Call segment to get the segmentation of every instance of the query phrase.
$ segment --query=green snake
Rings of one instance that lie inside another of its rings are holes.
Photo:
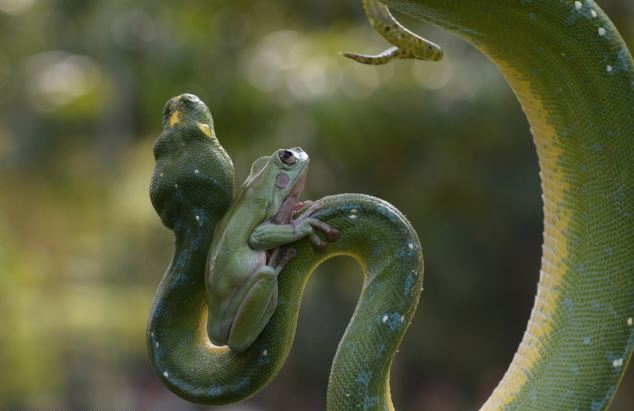
[[[628,49],[608,17],[590,0],[386,0],[385,5],[458,34],[491,58],[511,85],[529,120],[539,158],[544,208],[544,238],[542,264],[536,299],[525,335],[505,376],[481,410],[607,410],[629,362],[634,345],[634,64]],[[215,135],[209,110],[198,100],[186,95],[168,101],[164,114],[164,129],[155,146],[156,164],[150,190],[152,202],[164,224],[175,232],[175,254],[157,290],[146,333],[151,361],[162,382],[180,397],[203,404],[223,404],[247,398],[265,386],[279,371],[292,345],[302,291],[313,269],[326,259],[343,254],[355,257],[366,275],[357,307],[335,354],[327,392],[327,410],[394,410],[388,389],[391,360],[413,315],[422,286],[422,258],[416,233],[398,210],[380,199],[351,193],[324,198],[316,217],[342,232],[341,238],[328,246],[326,253],[315,252],[306,239],[296,243],[297,255],[280,273],[278,306],[265,329],[249,349],[239,354],[210,344],[206,335],[204,268],[213,229],[233,200],[233,166]],[[432,49],[421,49],[421,55],[433,60]],[[410,43],[387,39],[400,49]],[[401,57],[391,50],[387,59]]]

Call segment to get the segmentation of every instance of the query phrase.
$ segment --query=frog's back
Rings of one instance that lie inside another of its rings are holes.
[[[210,248],[206,268],[207,293],[211,296],[216,293],[216,297],[224,297],[232,293],[241,286],[257,267],[266,263],[266,250],[253,250],[248,243],[248,238],[255,227],[264,219],[244,205],[250,202],[234,202],[235,207],[231,207],[216,228]]]

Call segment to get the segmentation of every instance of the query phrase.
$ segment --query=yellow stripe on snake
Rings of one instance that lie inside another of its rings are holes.
[[[544,201],[544,240],[541,272],[535,303],[525,335],[506,374],[482,409],[487,410],[601,411],[608,408],[631,357],[634,339],[634,66],[631,55],[614,25],[592,0],[384,0],[364,0],[372,25],[395,46],[376,56],[345,54],[363,63],[382,64],[396,58],[439,59],[443,54],[437,46],[406,31],[390,15],[387,6],[455,33],[478,48],[497,65],[513,89],[528,118],[538,153]],[[161,380],[174,392],[187,400],[207,404],[224,404],[249,397],[269,383],[282,366],[292,344],[302,292],[313,269],[325,259],[343,254],[355,257],[366,275],[360,299],[335,356],[327,392],[328,410],[393,410],[388,383],[391,360],[415,311],[422,284],[422,258],[416,233],[396,208],[374,197],[350,194],[327,197],[314,216],[340,231],[342,237],[329,245],[325,253],[314,252],[306,239],[295,244],[298,253],[280,273],[278,306],[259,338],[242,354],[211,345],[206,335],[205,262],[214,228],[231,203],[233,194],[233,165],[214,134],[212,118],[204,103],[181,97],[169,101],[164,114],[164,129],[155,146],[156,165],[151,186],[151,199],[164,224],[176,232],[175,255],[157,291],[148,326],[147,337],[151,361]]]

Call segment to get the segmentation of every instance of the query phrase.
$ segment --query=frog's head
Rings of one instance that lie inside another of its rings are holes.
[[[278,150],[270,156],[261,157],[253,163],[250,175],[244,183],[259,199],[266,208],[266,218],[271,218],[273,222],[278,223],[289,222],[300,195],[304,188],[309,161],[308,155],[299,147]]]
[[[163,128],[168,129],[186,126],[196,126],[210,138],[213,134],[213,122],[211,114],[208,107],[196,96],[192,94],[184,94],[171,98],[166,104],[163,113]]]
[[[308,155],[299,147],[280,150],[272,156],[279,165],[279,170],[276,179],[274,200],[271,209],[276,211],[272,218],[273,222],[279,224],[290,222],[292,214],[298,202],[299,197],[304,190],[309,161]]]

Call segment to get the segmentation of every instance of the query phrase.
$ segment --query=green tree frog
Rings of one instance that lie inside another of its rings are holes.
[[[316,249],[323,249],[326,244],[317,234],[315,230],[322,230],[327,241],[335,241],[339,236],[339,232],[325,223],[310,216],[321,207],[319,202],[303,204],[298,201],[305,184],[309,161],[308,154],[298,147],[275,151],[272,155],[259,158],[253,164],[249,175],[236,194],[230,208],[215,229],[206,264],[206,287],[208,311],[207,332],[212,343],[219,346],[228,345],[233,352],[243,352],[252,344],[267,324],[277,305],[277,277],[286,263],[295,256],[295,249],[283,246],[305,237],[309,238]],[[292,219],[293,214],[304,209],[298,218]]]

